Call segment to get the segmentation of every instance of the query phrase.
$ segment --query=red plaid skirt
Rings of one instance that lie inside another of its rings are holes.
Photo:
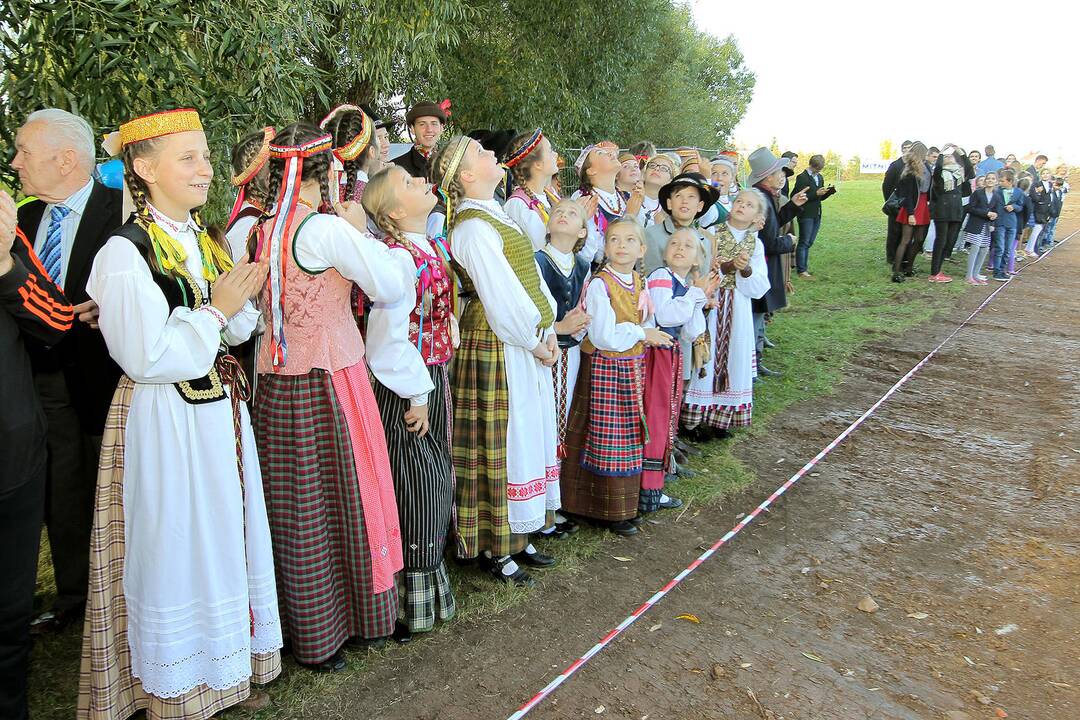
[[[661,490],[664,486],[664,476],[669,469],[682,399],[682,359],[679,345],[675,344],[672,348],[651,347],[646,350],[645,361],[645,381],[644,408],[648,430],[648,439],[643,448],[643,468],[641,486],[643,490]]]
[[[589,424],[581,461],[583,467],[598,475],[621,477],[640,474],[642,468],[644,419],[642,405],[644,362],[641,356],[630,358],[608,358],[595,351],[590,361],[592,369],[589,399]]]
[[[593,376],[596,364],[586,356],[582,359],[567,426],[565,443],[567,454],[563,461],[560,480],[562,508],[566,512],[603,521],[618,521],[633,518],[637,513],[640,479],[642,436],[640,414],[635,425],[627,428],[628,433],[637,440],[637,472],[627,475],[602,475],[591,471],[584,463],[588,435],[592,433],[591,415],[593,406],[592,399],[596,386]],[[624,397],[632,400],[635,408],[641,394],[640,390],[626,389]],[[641,363],[641,358],[633,358],[634,362]]]

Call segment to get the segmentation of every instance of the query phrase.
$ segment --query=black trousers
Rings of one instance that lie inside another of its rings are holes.
[[[888,220],[888,226],[886,244],[886,259],[889,264],[893,263],[897,247],[900,241],[902,230],[902,226],[891,216]]]
[[[937,275],[941,270],[942,264],[945,258],[950,257],[952,248],[955,244],[959,235],[961,225],[961,221],[952,221],[934,220],[936,234],[932,258],[931,275]]]
[[[66,379],[62,372],[36,372],[34,380],[48,424],[48,462],[44,519],[47,529],[57,591],[54,610],[62,612],[76,610],[85,605],[88,587],[89,546],[98,460],[101,437],[85,435],[70,399]]]
[[[29,717],[27,705],[27,672],[31,647],[30,624],[32,617],[45,491],[44,464],[40,469],[15,488],[0,492],[0,718],[7,720],[25,720]]]

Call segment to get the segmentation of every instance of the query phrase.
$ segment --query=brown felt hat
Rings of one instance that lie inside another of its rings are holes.
[[[447,114],[439,104],[429,101],[423,101],[413,105],[406,114],[406,124],[412,126],[419,117],[436,117],[445,125],[447,122]]]

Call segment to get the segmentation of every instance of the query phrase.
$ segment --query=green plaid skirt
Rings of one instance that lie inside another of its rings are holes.
[[[497,557],[515,553],[525,549],[528,536],[512,534],[508,520],[507,485],[507,430],[509,415],[509,395],[507,387],[502,343],[488,325],[481,303],[475,299],[467,305],[460,322],[460,345],[455,354],[451,382],[454,411],[452,455],[457,481],[456,493],[459,552],[464,558],[472,558],[486,551]]]

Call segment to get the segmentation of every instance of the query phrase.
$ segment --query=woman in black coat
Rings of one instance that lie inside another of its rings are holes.
[[[965,152],[960,148],[950,144],[945,146],[934,165],[929,205],[931,217],[935,223],[936,237],[933,250],[930,282],[949,282],[953,279],[941,273],[942,261],[948,257],[958,238],[964,214],[963,199],[971,187],[970,181],[974,176],[974,170]]]
[[[892,282],[903,282],[905,278],[914,275],[914,260],[925,239],[930,222],[929,201],[932,183],[932,170],[926,163],[927,149],[922,142],[914,142],[904,157],[905,165],[894,191],[900,199],[900,209],[895,221],[901,226],[901,237],[894,257]]]

